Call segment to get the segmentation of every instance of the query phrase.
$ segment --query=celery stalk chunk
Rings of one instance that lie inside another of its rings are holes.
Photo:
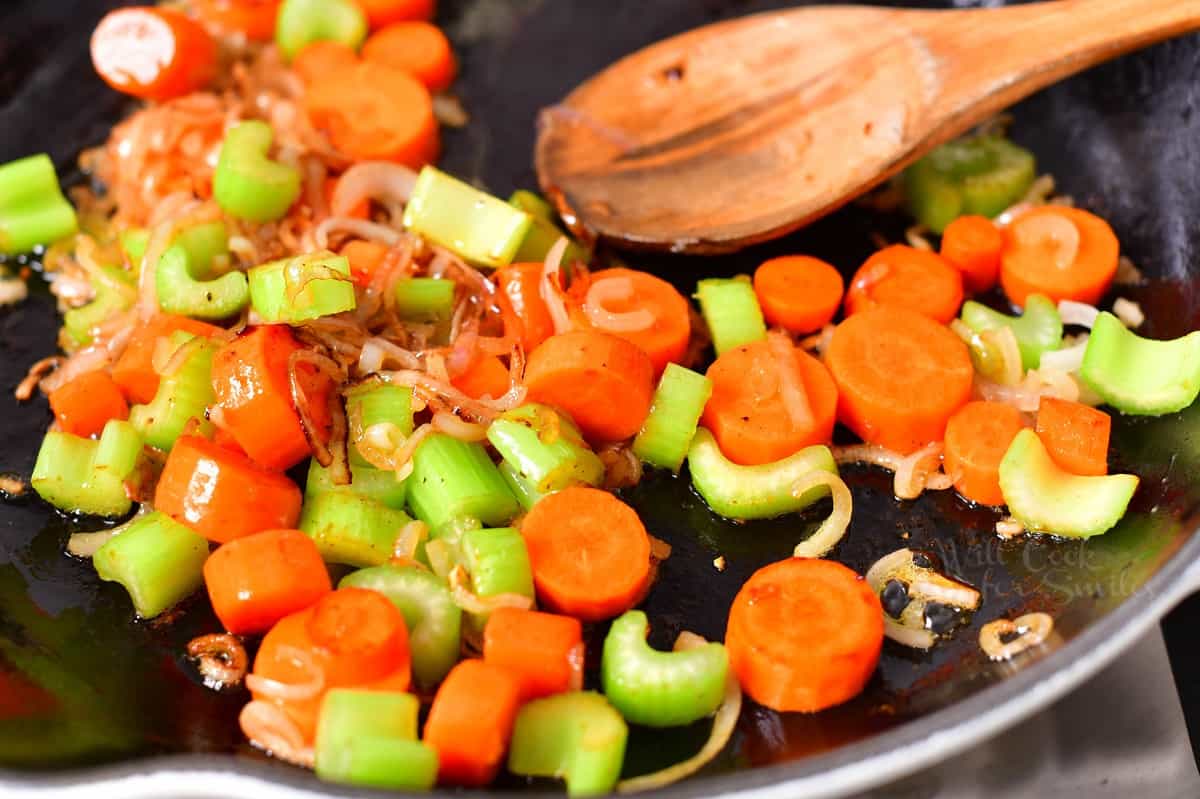
[[[712,382],[705,376],[671,362],[666,367],[654,394],[650,411],[632,446],[634,454],[650,465],[671,470],[678,473],[685,459],[705,406],[712,393]]]
[[[508,199],[509,204],[529,214],[535,218],[539,218],[548,221],[553,221],[556,216],[553,206],[539,194],[528,190],[518,189]]]
[[[176,604],[203,584],[202,570],[209,553],[208,543],[204,537],[160,512],[154,512],[134,520],[125,530],[100,547],[93,556],[93,564],[101,579],[120,583],[128,592],[140,617],[153,618]]]
[[[1033,154],[998,135],[963,137],[944,144],[905,170],[900,179],[909,209],[919,222],[940,234],[950,222],[959,216],[973,214],[994,217],[1018,201],[1031,186],[1036,176],[1036,163]]]
[[[518,531],[512,528],[468,530],[461,535],[460,546],[465,567],[471,576],[472,587],[475,594],[484,598],[507,594],[513,594],[534,599],[534,588],[531,564],[524,540]],[[470,614],[469,621],[474,630],[481,633],[490,614]]]
[[[530,403],[504,413],[489,425],[487,436],[489,441],[512,468],[531,483],[539,493],[553,492],[571,485],[585,484],[595,486],[603,481],[605,469],[599,458],[584,442],[581,434],[572,421],[548,406]]]
[[[594,796],[608,793],[613,790],[620,776],[629,729],[620,714],[601,694],[593,692],[572,692],[535,700],[526,704],[519,712],[515,723],[508,761],[508,769],[517,775],[565,779],[568,796]]]
[[[713,511],[724,517],[743,520],[769,518],[802,510],[830,493],[826,486],[817,486],[798,497],[793,497],[791,489],[796,480],[816,470],[822,470],[836,475],[837,469],[831,451],[823,445],[810,446],[786,458],[772,463],[748,466],[733,463],[724,456],[711,433],[701,426],[697,431],[688,454],[688,462],[694,487]]]
[[[239,123],[228,131],[222,144],[213,181],[213,194],[222,210],[234,217],[259,223],[271,222],[283,218],[301,193],[301,174],[297,167],[271,160],[268,154],[274,135],[271,125],[259,120],[252,120]]]
[[[529,511],[546,494],[537,490],[537,486],[532,481],[525,477],[507,461],[502,461],[499,467],[502,477],[524,510]]]
[[[64,313],[63,331],[71,343],[79,347],[86,346],[93,341],[93,329],[113,315],[132,307],[135,295],[134,283],[129,273],[117,267],[102,267],[103,271],[115,283],[129,286],[129,291],[124,293],[105,282],[92,278],[91,282],[94,290],[94,295],[92,301],[82,306],[68,310]]]
[[[407,321],[433,323],[450,320],[453,312],[456,286],[455,281],[435,278],[407,278],[396,282],[395,288],[396,310],[399,316]]]
[[[365,39],[369,31],[367,18],[357,3],[347,0],[285,0],[280,7],[277,16],[275,41],[286,60],[290,61],[307,45],[320,41],[336,41],[356,51]]]
[[[556,222],[556,214],[552,206],[537,194],[524,190],[517,190],[508,199],[509,204],[529,214],[532,218],[532,224],[512,261],[520,263],[540,262],[545,259],[549,251],[560,238],[568,238],[568,243],[561,262],[568,267],[576,262],[587,263],[589,259],[586,251],[571,237],[564,232]]]
[[[39,245],[47,245],[78,232],[78,222],[75,210],[62,194],[53,163],[49,156],[43,153],[0,165],[0,254],[15,255],[31,251]]]
[[[143,436],[147,444],[168,452],[190,421],[196,419],[199,435],[210,436],[215,428],[206,416],[207,408],[216,402],[211,380],[212,359],[218,345],[208,339],[198,338],[184,331],[175,331],[168,338],[173,353],[177,353],[183,347],[190,348],[183,361],[172,373],[162,377],[155,398],[149,404],[132,406],[129,420]]]
[[[248,281],[244,272],[232,271],[220,276],[212,276],[212,262],[224,250],[225,227],[222,222],[193,229],[193,242],[190,249],[183,235],[160,256],[156,271],[156,289],[160,306],[164,312],[209,320],[223,319],[241,311],[249,301]],[[221,234],[221,248],[215,251],[211,249],[215,242],[202,239],[217,231]]]
[[[436,751],[416,740],[419,701],[415,696],[405,693],[348,689],[333,689],[327,693],[322,702],[315,741],[315,771],[320,779],[352,785],[400,790],[429,790],[436,780],[438,763]]]
[[[253,309],[264,323],[280,323],[295,324],[351,310],[356,307],[355,291],[347,258],[323,251],[270,262],[253,268],[248,273],[250,298]]]
[[[408,437],[413,432],[412,388],[395,385],[373,380],[354,387],[346,394],[346,408],[349,426],[349,450],[350,460],[353,465],[369,465],[359,451],[358,442],[362,440],[366,430],[377,424],[387,423],[394,425],[402,436]]]
[[[381,565],[389,560],[402,527],[412,520],[403,511],[390,508],[374,499],[343,488],[315,494],[306,494],[298,527],[315,541],[322,556],[327,562],[363,567]]]
[[[1012,329],[1020,350],[1023,369],[1039,368],[1042,353],[1059,349],[1062,343],[1063,329],[1061,318],[1053,301],[1040,293],[1028,296],[1023,315],[1015,317],[1001,313],[975,301],[968,301],[962,306],[961,319],[975,334],[1003,327]]]
[[[414,566],[383,565],[353,572],[340,580],[339,587],[357,587],[376,591],[387,597],[403,614],[408,631],[414,679],[419,686],[428,689],[435,688],[459,660],[461,643],[462,611],[454,602],[445,581],[425,569]]]
[[[451,250],[468,261],[490,267],[498,267],[510,264],[532,225],[532,216],[501,200],[485,193],[430,166],[425,166],[419,175],[404,215],[405,227]]]
[[[1136,476],[1125,474],[1098,476],[1079,476],[1064,471],[1053,461],[1041,440],[1033,430],[1023,429],[1014,439],[1000,464],[999,475],[1002,493],[1011,513],[1027,530],[1071,538],[1086,538],[1104,533],[1116,525],[1124,514],[1139,482]]]
[[[135,483],[142,460],[143,440],[130,421],[112,420],[107,423],[98,441],[56,431],[48,432],[41,445],[31,479],[31,485],[43,499],[64,512],[114,517],[127,513],[132,506],[125,483]]]
[[[728,350],[766,337],[766,325],[753,286],[749,280],[735,278],[729,279],[713,278],[699,281],[695,297],[699,302],[703,317],[709,329],[717,356]]]
[[[729,665],[728,655],[723,644],[710,642],[700,647],[683,651],[665,652],[652,649],[645,639],[649,625],[645,612],[631,609],[614,621],[604,643],[601,669],[604,694],[629,722],[654,727],[669,727],[689,724],[713,713],[723,700]]]
[[[331,491],[348,491],[369,498],[395,510],[404,510],[407,496],[407,480],[398,480],[395,472],[388,470],[381,470],[370,466],[350,463],[352,483],[348,486],[334,485],[327,471],[315,458],[311,460],[306,483],[306,496],[312,496]]]
[[[412,461],[412,472],[408,480],[409,508],[414,515],[428,525],[433,535],[437,536],[444,527],[458,519],[469,518],[479,519],[483,524],[497,527],[507,524],[519,513],[520,508],[516,498],[482,445],[462,441],[443,434],[435,434],[427,437],[417,448]]]
[[[1081,379],[1109,405],[1125,414],[1155,416],[1176,412],[1190,406],[1200,392],[1200,330],[1177,339],[1164,341],[1146,339],[1129,330],[1112,314],[1103,311],[1095,321],[1086,348],[1080,374]]]

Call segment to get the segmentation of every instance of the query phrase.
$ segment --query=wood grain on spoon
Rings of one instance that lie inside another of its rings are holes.
[[[847,6],[817,6],[757,15],[707,26],[662,41],[624,58],[579,86],[560,104],[543,112],[535,157],[541,185],[577,234],[602,238],[620,246],[699,253],[725,252],[790,232],[872,188],[927,151],[1048,84],[1130,50],[1200,28],[1200,0],[1061,0],[999,9],[926,11]]]

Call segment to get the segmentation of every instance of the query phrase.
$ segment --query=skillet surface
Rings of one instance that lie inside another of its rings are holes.
[[[733,744],[706,773],[727,775],[679,787],[679,796],[762,786],[871,757],[936,735],[1041,688],[1057,673],[1109,652],[1128,627],[1145,624],[1200,547],[1192,535],[1200,492],[1200,409],[1161,419],[1116,422],[1112,464],[1144,477],[1129,516],[1117,529],[1092,542],[999,542],[990,531],[998,515],[942,492],[908,503],[892,499],[888,474],[859,466],[845,470],[855,495],[854,523],[834,556],[862,573],[877,557],[904,545],[924,550],[985,594],[974,620],[925,656],[888,643],[878,672],[860,699],[816,716],[781,716],[753,705],[744,713]],[[0,504],[0,767],[19,780],[87,780],[113,768],[153,768],[146,758],[193,754],[192,765],[261,774],[296,785],[315,785],[306,775],[266,762],[241,742],[235,719],[244,695],[212,695],[181,656],[186,640],[217,627],[203,598],[193,598],[173,624],[136,624],[121,588],[99,582],[88,564],[60,554],[72,524],[32,497]],[[1148,335],[1171,337],[1199,326],[1200,301],[1193,279],[1200,193],[1197,100],[1200,40],[1190,37],[1120,60],[1043,93],[1016,108],[1015,135],[1079,202],[1111,220],[1127,252],[1153,280],[1123,293],[1148,309]],[[610,61],[647,43],[706,22],[795,3],[710,0],[571,2],[564,0],[445,0],[441,14],[462,56],[463,76],[456,86],[474,120],[466,130],[448,134],[444,167],[500,194],[536,184],[529,164],[535,113]],[[80,147],[100,142],[125,105],[93,76],[86,55],[87,35],[112,1],[18,0],[0,10],[0,161],[48,149],[66,175]],[[714,518],[682,479],[658,475],[626,493],[652,531],[675,548],[646,604],[657,644],[664,645],[685,627],[719,640],[731,598],[755,568],[786,556],[828,508],[769,523],[733,525]],[[31,362],[52,352],[56,323],[50,296],[41,289],[26,304],[0,314],[0,471],[28,476],[49,415],[43,399],[19,407],[9,394]],[[781,242],[717,260],[638,257],[633,264],[653,269],[689,291],[698,277],[750,270],[765,257],[784,252],[810,252],[850,272],[870,253],[872,230],[896,240],[905,222],[851,207]],[[975,643],[980,624],[1032,610],[1051,612],[1059,635],[1046,652],[1007,669],[988,664]],[[626,767],[631,775],[686,757],[706,737],[703,725],[667,733],[633,730]],[[711,564],[719,554],[729,563],[722,573]]]

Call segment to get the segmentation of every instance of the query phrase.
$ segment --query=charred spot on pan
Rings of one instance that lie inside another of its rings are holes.
[[[898,619],[909,603],[908,587],[900,580],[893,579],[888,581],[880,595],[881,604],[888,615]]]

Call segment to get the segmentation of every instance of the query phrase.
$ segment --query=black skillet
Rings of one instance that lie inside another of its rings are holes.
[[[1144,478],[1129,515],[1117,529],[1087,544],[1041,540],[1001,543],[991,532],[997,513],[972,507],[945,491],[910,503],[893,500],[888,475],[869,468],[846,469],[855,497],[854,523],[833,556],[861,572],[878,557],[901,546],[923,549],[985,594],[981,612],[928,655],[887,644],[876,677],[859,699],[816,716],[781,715],[750,705],[729,748],[701,777],[664,791],[664,795],[828,796],[863,789],[951,755],[1040,709],[1108,663],[1200,583],[1197,503],[1200,497],[1200,410],[1158,419],[1117,421],[1111,462]],[[120,796],[299,796],[311,791],[357,796],[260,756],[243,744],[234,719],[244,695],[217,695],[203,688],[182,654],[187,639],[217,627],[202,597],[187,602],[172,623],[137,624],[121,588],[99,582],[88,564],[61,554],[72,524],[32,497],[0,503],[0,792],[80,787]],[[1110,219],[1128,253],[1152,279],[1123,293],[1147,308],[1147,334],[1168,338],[1200,326],[1196,255],[1200,201],[1199,38],[1190,36],[1123,59],[1048,90],[1015,108],[1015,135],[1081,204]],[[443,0],[440,14],[462,55],[462,77],[456,87],[474,120],[467,129],[447,135],[444,167],[500,194],[535,185],[530,156],[536,112],[618,56],[706,21],[794,4],[738,0]],[[99,142],[126,106],[93,76],[85,49],[90,29],[114,0],[9,0],[0,7],[0,161],[48,150],[68,177],[79,148]],[[715,519],[691,491],[687,479],[656,476],[626,494],[653,532],[675,548],[646,604],[660,645],[685,627],[719,639],[733,594],[755,568],[786,556],[822,513],[741,527]],[[49,294],[37,288],[29,302],[0,314],[0,471],[28,475],[49,414],[43,399],[18,406],[9,393],[31,362],[52,352],[56,323]],[[781,242],[718,260],[660,257],[635,260],[689,289],[698,277],[747,271],[770,254],[806,251],[852,271],[870,251],[873,230],[896,239],[905,222],[851,207]],[[988,664],[975,643],[982,622],[1031,610],[1051,612],[1058,635],[1046,650],[1004,667]],[[702,725],[664,734],[633,730],[626,773],[638,773],[686,757],[707,734]],[[524,783],[508,777],[500,790],[519,791]],[[729,563],[722,573],[712,567],[719,554]]]

